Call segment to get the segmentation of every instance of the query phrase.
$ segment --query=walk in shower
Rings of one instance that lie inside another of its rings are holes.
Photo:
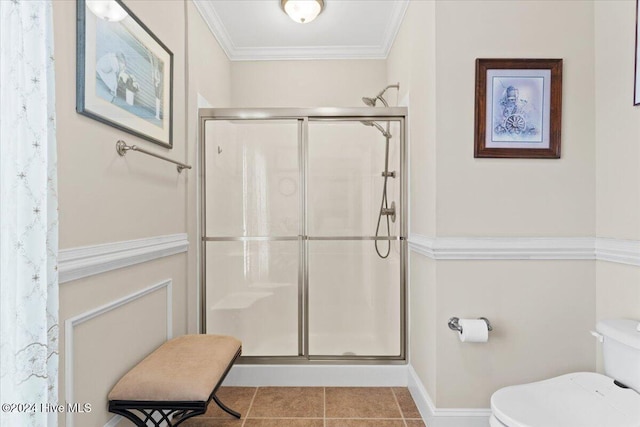
[[[243,341],[243,363],[402,363],[406,353],[406,216],[407,194],[405,126],[406,108],[353,108],[273,109],[201,109],[200,113],[201,281],[201,319],[203,332],[233,335]]]

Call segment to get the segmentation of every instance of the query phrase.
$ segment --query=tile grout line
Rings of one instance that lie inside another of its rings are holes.
[[[407,427],[407,424],[404,412],[403,412],[402,408],[399,403],[399,401],[394,389],[391,386],[390,388],[391,392],[398,407],[404,426],[405,427]]]
[[[247,413],[242,423],[241,427],[244,427],[248,418],[248,416],[252,408],[255,398],[257,394],[258,390],[259,387],[256,387],[248,408],[247,411]]]
[[[327,422],[326,419],[326,387],[323,387],[323,427],[326,427]]]
[[[399,421],[403,419],[401,418],[393,418],[367,417],[332,417],[326,419],[331,420],[355,420],[376,421]],[[306,418],[309,419],[315,419],[313,418]],[[256,419],[258,418],[253,418]]]

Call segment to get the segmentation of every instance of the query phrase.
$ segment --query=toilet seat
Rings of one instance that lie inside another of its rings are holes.
[[[506,387],[495,392],[491,398],[491,409],[496,420],[509,427],[640,427],[640,394],[631,389],[624,389],[615,385],[612,379],[601,374],[584,372],[564,375],[547,380],[528,384]]]

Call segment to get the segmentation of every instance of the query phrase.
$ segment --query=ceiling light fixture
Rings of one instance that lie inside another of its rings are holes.
[[[114,0],[87,0],[86,3],[87,7],[98,17],[106,21],[113,22],[117,22],[122,20],[128,16],[128,13]]]
[[[281,0],[281,6],[284,12],[294,21],[300,23],[308,23],[312,21],[321,13],[324,8],[324,0]]]

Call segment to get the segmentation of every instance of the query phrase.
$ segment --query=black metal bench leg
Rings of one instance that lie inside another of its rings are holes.
[[[217,396],[213,393],[212,398],[217,405],[223,410],[234,417],[238,419],[242,418],[241,417],[241,414],[229,408],[219,400]]]

